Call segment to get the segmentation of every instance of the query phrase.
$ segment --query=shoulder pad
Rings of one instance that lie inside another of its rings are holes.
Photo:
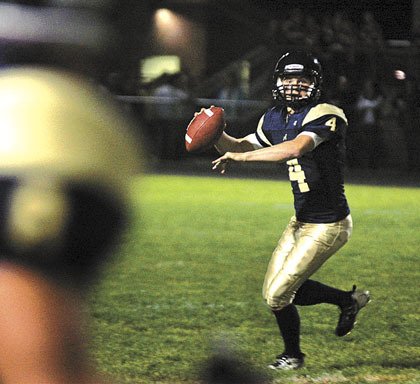
[[[344,120],[347,125],[348,122],[344,112],[342,109],[331,104],[325,103],[321,103],[310,109],[303,121],[302,126],[311,122],[317,119],[327,115],[335,115]]]

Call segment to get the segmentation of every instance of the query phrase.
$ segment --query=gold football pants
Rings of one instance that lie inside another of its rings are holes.
[[[263,296],[265,301],[272,310],[278,310],[292,303],[296,292],[303,283],[314,273],[318,270],[327,259],[335,253],[347,242],[351,235],[353,228],[351,214],[344,219],[335,223],[317,224],[298,222],[294,216],[293,216],[281,237],[273,253],[266,272],[263,288]]]

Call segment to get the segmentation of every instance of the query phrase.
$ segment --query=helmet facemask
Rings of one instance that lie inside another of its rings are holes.
[[[274,100],[290,108],[297,110],[309,104],[318,100],[321,94],[322,74],[322,69],[317,59],[308,54],[300,52],[284,54],[277,63],[273,77],[273,84],[272,93]]]
[[[275,86],[273,90],[273,97],[276,99],[281,98],[285,105],[295,109],[303,106],[310,102],[313,98],[316,93],[316,85],[314,79],[301,79],[298,77],[294,77],[299,80],[293,84],[289,82],[290,76],[287,77],[278,77]]]

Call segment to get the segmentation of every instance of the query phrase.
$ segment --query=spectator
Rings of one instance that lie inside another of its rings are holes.
[[[420,143],[420,137],[419,133],[420,129],[419,125],[420,101],[420,93],[416,79],[411,76],[407,76],[407,78],[402,81],[402,87],[398,96],[400,114],[399,125],[403,130],[406,141],[408,168],[410,172],[420,169],[420,155],[418,150]]]
[[[367,79],[364,84],[361,92],[357,99],[355,106],[356,118],[357,116],[356,125],[356,139],[358,144],[352,149],[356,159],[363,168],[368,167],[374,170],[378,165],[378,161],[380,157],[382,134],[379,128],[378,115],[383,99],[375,82],[371,79]]]
[[[359,27],[360,55],[358,59],[359,63],[362,63],[361,68],[365,67],[368,73],[372,73],[377,77],[381,75],[377,72],[383,69],[383,49],[385,45],[381,28],[371,12],[364,12],[361,19],[361,23]]]
[[[309,13],[305,15],[305,26],[306,30],[305,39],[305,44],[308,50],[312,52],[318,52],[320,47],[321,41],[321,29],[320,24],[313,15]]]
[[[122,95],[126,94],[124,87],[124,79],[122,73],[118,71],[114,71],[114,72],[109,73],[106,79],[106,86],[109,91],[113,94],[118,95]]]
[[[332,67],[341,74],[349,68],[355,61],[355,53],[357,42],[355,28],[351,20],[346,13],[337,10],[332,17],[329,16],[324,23],[328,23],[331,27],[324,26],[324,32],[323,41],[324,45],[327,44],[327,48],[331,56],[332,63]]]
[[[354,118],[354,106],[357,98],[357,94],[354,85],[347,75],[342,74],[338,76],[334,85],[333,89],[332,94],[329,99],[331,103],[343,109],[344,110],[349,121],[351,126]]]
[[[339,74],[348,72],[350,67],[356,62],[356,55],[355,55],[357,43],[355,28],[353,23],[346,13],[338,11],[331,15],[324,15],[319,41],[321,53],[320,56],[326,64],[324,66],[330,71],[327,71],[332,78],[330,86],[336,82],[336,74]]]
[[[321,25],[320,38],[319,42],[320,46],[320,58],[324,64],[324,66],[327,70],[326,72],[328,76],[333,76],[335,69],[335,46],[334,48],[335,40],[334,31],[331,24],[329,15],[325,15],[322,19]],[[332,86],[328,83],[327,87],[328,89]],[[327,80],[328,82],[328,78],[323,81]]]
[[[321,46],[323,49],[323,51],[327,51],[330,52],[333,48],[334,40],[335,36],[334,35],[334,31],[330,22],[327,21],[331,18],[329,15],[325,15],[321,24],[321,31],[320,42]]]
[[[345,60],[347,65],[355,62],[355,52],[358,42],[356,28],[352,21],[346,13],[337,12],[334,17],[333,22],[337,41],[340,45],[345,56]]]
[[[221,100],[221,105],[225,110],[226,116],[230,119],[237,119],[240,108],[240,104],[237,102],[245,98],[245,93],[241,85],[241,80],[240,75],[236,72],[232,73],[228,74],[224,77],[224,83],[222,87],[217,94],[217,98]]]
[[[153,96],[160,98],[157,102],[155,108],[156,117],[160,119],[169,120],[179,118],[179,115],[182,114],[182,107],[180,107],[183,103],[188,101],[190,94],[188,88],[188,80],[186,74],[181,72],[173,74],[163,74],[158,84],[153,91]]]
[[[282,36],[282,23],[279,19],[275,18],[274,18],[269,21],[268,25],[267,34],[267,40],[271,46],[272,43],[275,47],[276,46],[283,43]]]
[[[384,40],[383,36],[382,29],[376,20],[371,12],[367,11],[362,14],[361,23],[359,30],[359,37],[361,46],[365,48],[377,50],[384,48]]]
[[[351,168],[354,164],[356,159],[353,158],[351,150],[358,145],[357,140],[359,139],[355,136],[354,127],[354,111],[357,94],[354,85],[345,74],[338,76],[334,87],[333,88],[333,92],[329,98],[329,102],[343,109],[349,121],[349,126],[346,139],[347,155],[347,162]]]
[[[303,11],[299,8],[295,8],[290,11],[290,16],[283,21],[282,26],[282,33],[284,37],[285,44],[293,46],[301,46],[305,44],[306,34],[306,30],[305,17]]]
[[[391,167],[399,167],[405,170],[407,163],[407,152],[405,134],[406,122],[403,124],[400,123],[404,121],[407,114],[407,105],[404,99],[399,96],[396,88],[391,86],[386,90],[384,99],[379,110],[379,124],[383,133],[384,160],[384,165]]]
[[[183,132],[188,120],[195,108],[191,89],[189,76],[184,72],[180,72],[172,75],[164,74],[160,82],[152,92],[152,95],[157,98],[154,105],[154,110],[152,119],[152,123],[155,133],[156,153],[159,158],[164,159],[174,159],[179,158],[184,150],[183,139]]]

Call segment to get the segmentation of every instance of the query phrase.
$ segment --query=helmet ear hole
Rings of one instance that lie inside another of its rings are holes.
[[[60,246],[63,242],[62,238],[68,217],[69,210],[67,198],[59,186],[49,183],[38,182],[40,180],[30,180],[23,183],[17,187],[11,197],[10,204],[9,219],[7,223],[7,233],[10,243],[16,251],[23,252],[27,252],[34,249],[40,249],[46,246],[54,249]]]

